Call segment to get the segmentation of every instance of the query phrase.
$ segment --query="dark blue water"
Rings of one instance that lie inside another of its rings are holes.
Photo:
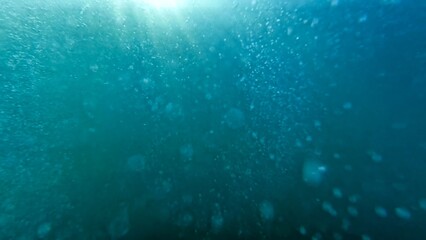
[[[391,0],[290,0],[180,1],[116,0],[96,1],[2,0],[0,6],[0,239],[313,239],[426,239],[426,9],[425,1]]]

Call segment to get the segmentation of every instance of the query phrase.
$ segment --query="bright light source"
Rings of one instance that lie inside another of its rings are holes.
[[[174,8],[179,7],[179,6],[182,1],[183,0],[141,0],[141,2],[146,4],[155,8]]]

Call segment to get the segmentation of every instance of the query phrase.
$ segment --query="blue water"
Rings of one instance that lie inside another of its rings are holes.
[[[0,6],[0,239],[310,239],[314,240],[327,239],[426,239],[426,69],[426,2],[402,0],[233,0],[173,0],[152,2],[147,0],[78,0],[64,1],[42,0],[2,0]]]

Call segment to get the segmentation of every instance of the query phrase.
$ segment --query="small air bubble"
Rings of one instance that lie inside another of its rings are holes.
[[[357,208],[356,208],[353,206],[349,206],[347,210],[350,216],[351,215],[353,217],[354,217],[358,216],[358,212]]]
[[[330,4],[332,4],[330,5],[334,7],[337,6],[339,4],[339,0],[331,0]]]
[[[383,159],[382,155],[379,154],[379,153],[372,151],[371,150],[370,155],[371,159],[375,162],[381,162]]]
[[[363,23],[367,21],[368,17],[366,14],[363,14],[363,15],[359,17],[358,21],[359,23]]]
[[[424,198],[419,200],[419,205],[421,209],[426,210],[426,199]]]
[[[411,212],[407,209],[403,207],[399,207],[395,208],[395,214],[400,218],[405,220],[409,220],[411,217]]]
[[[365,234],[364,233],[361,237],[362,240],[371,240],[371,237]]]
[[[337,216],[337,212],[334,208],[330,202],[324,201],[322,205],[323,210],[328,213],[332,216],[334,217]]]
[[[299,229],[299,233],[302,235],[306,235],[307,233],[307,231],[305,227],[304,226],[300,226]]]
[[[342,107],[344,108],[342,109],[349,110],[353,108],[351,107],[353,107],[351,102],[345,102]]]
[[[382,218],[388,217],[387,216],[387,210],[384,208],[380,206],[376,206],[378,207],[375,207],[375,211],[376,215]]]
[[[338,188],[333,188],[333,193],[334,197],[338,198],[342,198],[343,195],[341,190]]]

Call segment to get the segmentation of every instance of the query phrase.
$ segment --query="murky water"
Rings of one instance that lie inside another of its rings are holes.
[[[39,0],[3,0],[0,7],[0,239],[425,239],[426,207],[425,176],[426,160],[426,5],[420,1],[388,0],[366,1],[332,0],[248,1],[110,0],[106,1],[86,0],[59,1]]]

